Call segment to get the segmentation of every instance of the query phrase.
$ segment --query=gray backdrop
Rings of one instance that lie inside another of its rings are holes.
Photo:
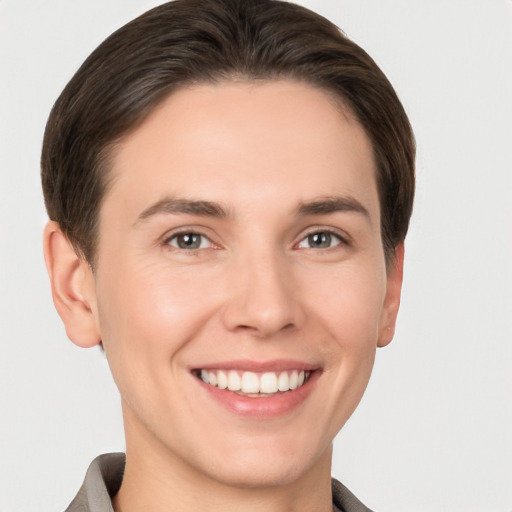
[[[378,353],[374,375],[363,402],[336,441],[333,472],[370,506],[383,512],[487,512],[512,510],[512,29],[512,2],[508,0],[314,0],[300,2],[328,16],[373,56],[393,82],[411,118],[418,141],[418,193],[408,245],[402,307],[395,342]],[[89,461],[99,453],[124,449],[118,396],[100,351],[79,349],[68,341],[52,304],[41,249],[41,231],[46,219],[38,179],[39,155],[44,124],[54,99],[85,57],[114,29],[159,1],[145,0],[0,0],[0,412],[0,511],[5,512],[36,512],[64,509],[80,485]]]

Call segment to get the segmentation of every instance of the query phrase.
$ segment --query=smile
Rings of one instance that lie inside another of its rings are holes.
[[[298,369],[275,372],[271,371],[262,373],[232,369],[231,370],[215,369],[202,369],[195,372],[198,377],[205,383],[220,389],[224,389],[248,396],[253,397],[264,397],[281,392],[285,392],[297,389],[304,385],[308,380],[312,371]]]

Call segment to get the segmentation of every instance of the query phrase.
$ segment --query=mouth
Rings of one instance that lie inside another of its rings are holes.
[[[261,398],[270,397],[298,389],[305,385],[310,379],[312,370],[294,369],[279,371],[271,371],[263,372],[247,371],[240,369],[196,369],[192,373],[204,383],[217,389],[231,391],[239,395],[254,398]]]
[[[323,372],[321,367],[300,361],[279,359],[263,361],[243,360],[219,362],[206,366],[200,366],[190,368],[192,376],[206,393],[205,397],[211,397],[213,401],[237,416],[259,421],[281,418],[302,407],[316,387]]]

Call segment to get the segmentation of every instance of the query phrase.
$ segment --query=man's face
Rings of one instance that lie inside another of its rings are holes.
[[[358,404],[369,378],[377,345],[390,341],[401,283],[396,271],[387,275],[381,241],[379,205],[372,148],[362,128],[349,113],[343,114],[325,93],[304,84],[283,81],[263,83],[227,83],[186,88],[173,94],[118,146],[113,159],[112,183],[102,207],[92,309],[123,404],[128,453],[174,461],[199,474],[226,483],[255,486],[290,482],[319,466],[329,468],[331,441]]]

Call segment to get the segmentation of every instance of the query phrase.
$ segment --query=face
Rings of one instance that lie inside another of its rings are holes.
[[[264,83],[231,83],[197,86],[175,92],[118,146],[113,161],[113,182],[100,211],[100,238],[89,303],[122,399],[128,452],[154,453],[215,481],[255,486],[290,482],[329,462],[331,441],[358,404],[369,378],[377,345],[389,342],[398,304],[400,281],[397,271],[387,273],[381,241],[379,204],[371,146],[361,126],[322,92],[304,84],[284,81]]]

